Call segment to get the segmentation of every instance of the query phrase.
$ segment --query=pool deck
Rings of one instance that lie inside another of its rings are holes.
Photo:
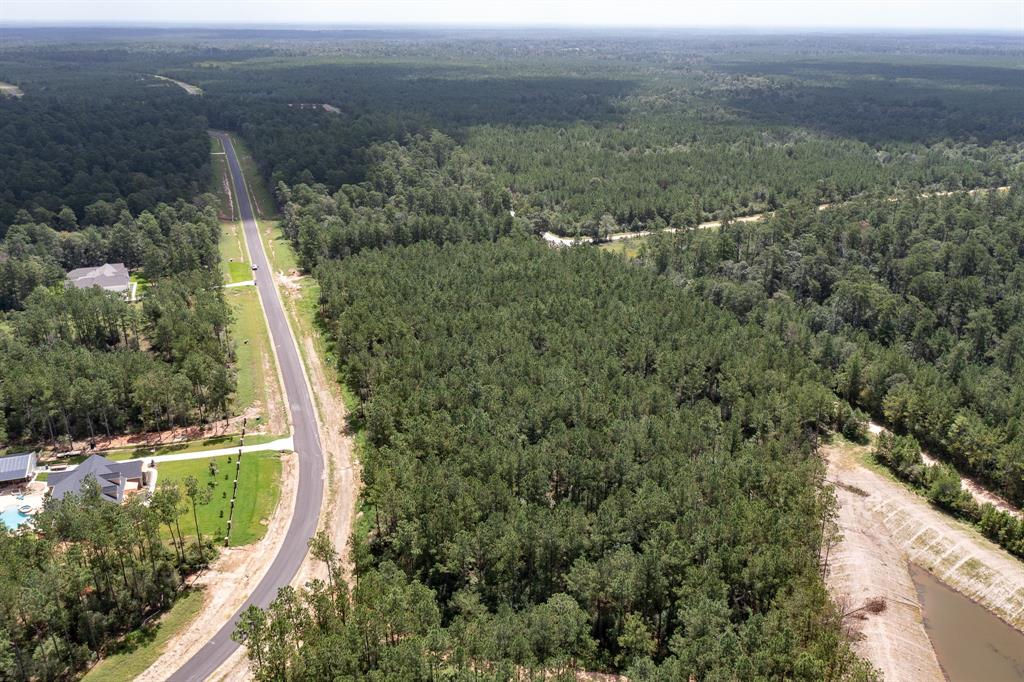
[[[34,512],[42,508],[46,489],[46,483],[39,481],[28,484],[21,484],[17,486],[4,486],[0,491],[0,510],[5,510],[11,507],[20,507],[24,505],[29,505]],[[27,489],[22,499],[19,499],[18,489]]]

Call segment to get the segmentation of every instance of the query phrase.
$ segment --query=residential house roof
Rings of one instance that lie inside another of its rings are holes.
[[[34,453],[21,453],[0,458],[0,483],[21,480],[30,478],[36,466],[37,458],[36,454]]]
[[[129,479],[142,479],[142,460],[137,460],[122,462],[115,462],[98,455],[92,455],[73,470],[61,472],[50,472],[47,482],[51,496],[56,499],[63,499],[66,494],[80,494],[83,484],[89,476],[94,477],[100,487],[102,497],[109,501],[119,503],[123,501],[126,484]]]
[[[87,288],[93,286],[98,286],[108,291],[123,292],[128,290],[130,285],[130,277],[126,266],[122,263],[107,264],[99,266],[74,269],[68,272],[66,278],[75,288]]]

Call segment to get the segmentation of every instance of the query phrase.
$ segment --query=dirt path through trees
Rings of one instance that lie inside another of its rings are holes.
[[[597,243],[596,239],[589,237],[570,238],[560,236],[552,232],[544,232],[542,236],[544,240],[555,246],[572,246],[580,244]],[[1010,186],[1001,186],[994,188],[976,188],[968,190],[960,190],[927,192],[919,194],[919,198],[951,196],[956,194],[965,193],[972,196],[989,191],[1004,192],[1009,190]],[[607,236],[606,241],[613,242],[650,236],[655,231],[647,230],[615,233]],[[732,218],[731,223],[757,222],[771,216],[775,212],[766,212]],[[701,222],[692,229],[719,229],[722,225],[722,220]],[[675,233],[691,228],[684,228],[669,227],[659,231],[659,233]],[[820,212],[837,204],[832,203],[819,204],[817,208]],[[889,201],[899,201],[895,197]]]
[[[960,476],[962,489],[966,490],[979,505],[988,504],[1015,517],[1021,518],[1022,511],[1003,498],[987,489],[973,479],[957,472]],[[926,466],[934,466],[941,461],[923,449],[920,456]],[[888,429],[873,421],[869,421],[868,429],[874,436],[884,432],[889,433]]]

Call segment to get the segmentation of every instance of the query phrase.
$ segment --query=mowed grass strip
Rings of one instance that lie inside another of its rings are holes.
[[[244,245],[242,230],[238,223],[230,222],[222,222],[219,248],[221,256],[221,269],[228,283],[253,280],[251,268]]]
[[[254,452],[242,454],[230,542],[230,546],[246,545],[261,539],[266,532],[267,524],[280,499],[281,465],[280,454],[273,452]],[[203,487],[209,487],[212,493],[210,504],[197,506],[200,531],[204,537],[212,538],[221,545],[226,531],[237,461],[239,456],[235,454],[201,459],[158,463],[158,479],[175,480],[183,485],[187,476],[194,476]],[[191,504],[186,497],[185,506],[189,508],[179,519],[181,530],[186,540],[195,539],[196,531]],[[216,464],[216,473],[211,472],[210,462]],[[165,527],[161,532],[168,533]]]
[[[204,601],[202,591],[194,589],[180,598],[168,612],[153,625],[133,632],[125,637],[123,651],[109,656],[98,662],[83,678],[83,682],[120,682],[133,679],[139,675],[157,660],[172,637],[192,623],[201,611]]]
[[[209,191],[219,197],[218,212],[224,218],[234,218],[236,214],[233,197],[225,188],[225,180],[230,187],[230,176],[226,157],[223,146],[219,139],[211,136],[211,179]]]
[[[270,341],[258,295],[255,287],[239,287],[226,290],[225,295],[234,315],[230,331],[235,349],[235,364],[237,371],[237,384],[232,406],[233,413],[241,414],[260,400],[262,409],[267,409],[266,398],[268,390],[278,388],[267,385],[269,381],[277,382],[275,360],[271,351]],[[265,419],[270,415],[262,415]]]

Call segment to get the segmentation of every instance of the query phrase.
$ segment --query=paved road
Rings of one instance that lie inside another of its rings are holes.
[[[252,604],[264,607],[272,601],[280,587],[290,583],[307,553],[307,542],[315,532],[322,502],[324,466],[312,397],[293,335],[272,278],[272,271],[265,254],[254,216],[250,196],[234,149],[229,136],[223,133],[213,133],[223,144],[231,173],[234,191],[239,203],[245,237],[253,264],[258,266],[255,276],[256,285],[268,320],[293,424],[294,448],[298,455],[299,475],[295,512],[280,550],[266,574],[240,609],[195,656],[185,662],[169,679],[174,682],[206,680],[239,646],[230,638],[239,613]]]

